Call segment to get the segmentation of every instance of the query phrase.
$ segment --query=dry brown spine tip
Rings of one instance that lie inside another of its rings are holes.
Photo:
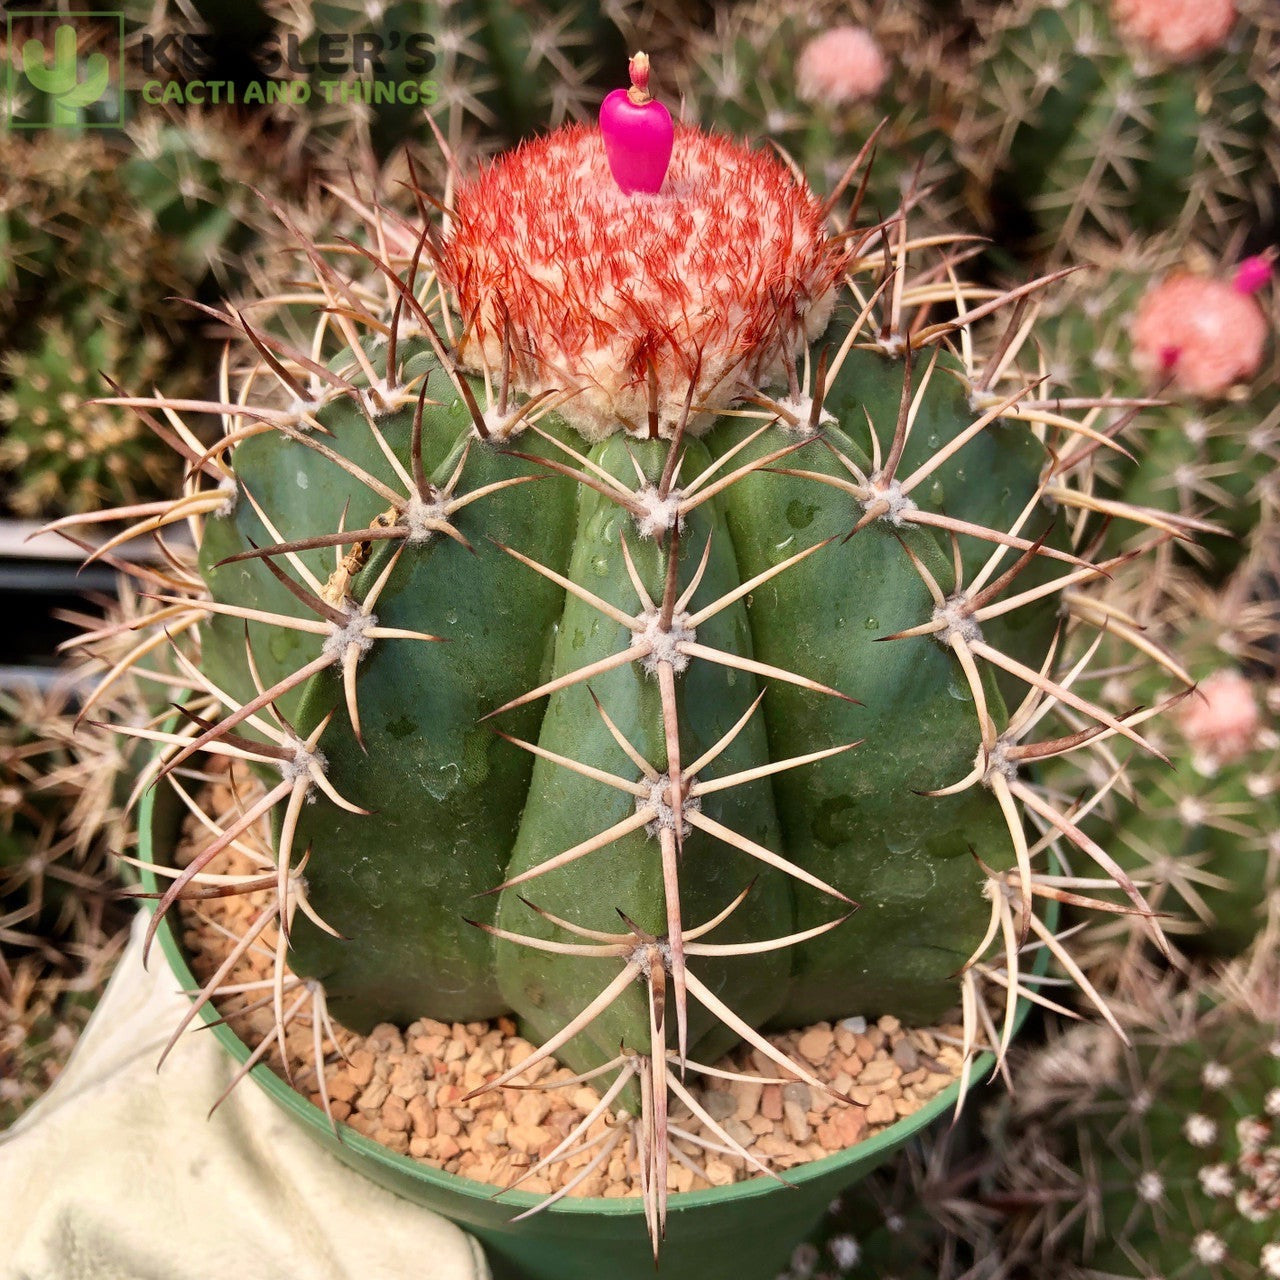
[[[648,89],[650,66],[648,55],[641,50],[629,60],[629,72],[631,84],[628,94],[630,101],[637,106],[645,106],[651,99]]]

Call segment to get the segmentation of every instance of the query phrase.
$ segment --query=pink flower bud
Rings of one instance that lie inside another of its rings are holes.
[[[1261,254],[1244,259],[1237,268],[1233,283],[1236,290],[1242,294],[1253,294],[1263,289],[1272,277],[1272,262],[1270,254]]]
[[[1228,282],[1186,273],[1174,273],[1148,289],[1138,306],[1132,329],[1135,366],[1151,374],[1172,379],[1175,389],[1190,395],[1209,398],[1222,396],[1234,385],[1254,378],[1263,363],[1269,329],[1267,318],[1255,300]]]
[[[1176,62],[1193,60],[1223,46],[1237,20],[1236,0],[1111,0],[1112,15],[1121,33],[1163,58]]]
[[[630,60],[629,67],[632,85],[629,90],[615,90],[606,97],[600,110],[600,126],[609,168],[618,187],[625,193],[657,193],[661,188],[669,166],[674,142],[674,125],[668,109],[648,95],[649,59],[642,51]]]
[[[1251,749],[1261,725],[1261,712],[1249,680],[1236,670],[1220,669],[1201,682],[1196,692],[1191,694],[1183,705],[1179,719],[1182,731],[1197,754],[1221,764],[1241,758]]]
[[[841,26],[832,28],[816,36],[805,45],[796,64],[797,96],[806,102],[829,106],[837,106],[873,98],[882,88],[888,75],[888,67],[884,55],[874,37],[863,27]]]

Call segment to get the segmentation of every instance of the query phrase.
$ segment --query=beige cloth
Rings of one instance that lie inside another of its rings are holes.
[[[70,1061],[55,1086],[0,1139],[0,1280],[410,1280],[487,1280],[489,1272],[477,1243],[443,1218],[385,1191],[335,1160],[249,1080],[238,1086],[210,1120],[206,1114],[233,1075],[233,1062],[209,1032],[187,1033],[157,1075],[156,1058],[187,1003],[156,947],[148,973],[141,964],[141,917],[116,972]]]

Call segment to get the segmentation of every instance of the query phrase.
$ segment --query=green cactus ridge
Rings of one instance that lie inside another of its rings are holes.
[[[689,420],[600,434],[594,406],[580,434],[568,395],[523,397],[509,339],[483,370],[460,367],[458,324],[417,250],[380,228],[382,289],[352,290],[306,350],[235,314],[225,318],[253,341],[243,412],[228,413],[223,448],[186,457],[195,478],[159,522],[198,518],[200,587],[160,597],[190,685],[186,728],[162,735],[165,777],[201,749],[254,760],[267,788],[167,886],[153,923],[200,884],[216,854],[272,808],[283,948],[330,1014],[354,1028],[428,1015],[467,1022],[513,1011],[542,1046],[578,1072],[616,1071],[613,1096],[641,1119],[653,1188],[666,1187],[663,1110],[669,1059],[708,1062],[742,1039],[778,1059],[760,1031],[857,1013],[927,1024],[962,1002],[974,1037],[982,982],[1015,992],[1020,918],[1038,945],[1062,949],[1030,907],[1040,876],[1021,815],[1026,808],[1093,857],[1102,853],[1044,800],[1024,762],[1088,745],[1072,727],[1053,737],[1054,706],[1136,741],[1134,728],[1055,679],[1060,587],[1089,577],[1054,510],[1088,505],[1059,474],[1044,406],[955,355],[910,286],[915,253],[898,250],[905,285],[877,310],[860,298],[884,280],[883,229],[871,229],[822,350],[785,352],[784,387],[742,387],[737,415],[701,406],[697,435]]]
[[[1280,1042],[1274,976],[1246,970],[1227,984],[1196,975],[1183,991],[1156,981],[1138,1005],[1121,1015],[1133,1045],[1125,1048],[1107,1028],[1083,1025],[1070,1029],[1024,1064],[1018,1099],[997,1109],[989,1124],[1002,1156],[992,1188],[996,1202],[1015,1206],[1001,1236],[1006,1260],[1026,1276],[1176,1276],[1199,1280],[1245,1274],[1262,1277],[1280,1276]],[[1262,955],[1254,965],[1273,970]]]
[[[1263,0],[1241,4],[1241,23],[1223,47],[1190,62],[1167,64],[1153,51],[1136,47],[1114,30],[1107,0],[1024,0],[994,7],[984,19],[977,70],[981,91],[968,104],[959,143],[980,190],[998,189],[1029,212],[1036,226],[1038,248],[1070,253],[1084,236],[1101,231],[1117,242],[1131,229],[1147,232],[1170,230],[1181,236],[1213,230],[1223,240],[1236,214],[1267,209],[1280,164],[1274,133],[1274,104],[1265,87],[1273,77],[1277,35],[1274,8]]]

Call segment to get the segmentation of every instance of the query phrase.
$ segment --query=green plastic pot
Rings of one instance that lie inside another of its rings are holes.
[[[836,1194],[864,1177],[956,1103],[958,1084],[948,1088],[915,1113],[852,1148],[786,1172],[787,1186],[763,1177],[725,1187],[670,1196],[667,1236],[656,1268],[639,1199],[569,1198],[518,1224],[510,1220],[543,1198],[517,1190],[494,1199],[494,1187],[441,1171],[394,1152],[341,1123],[336,1137],[323,1112],[260,1063],[250,1077],[332,1155],[387,1189],[460,1225],[482,1241],[496,1280],[653,1280],[771,1280],[785,1267],[795,1244],[811,1232]],[[145,796],[140,815],[140,859],[146,864],[165,859],[176,843],[183,810],[174,792],[152,788]],[[184,990],[199,988],[183,951],[166,918],[158,934],[170,966]],[[237,1063],[244,1064],[251,1050],[224,1024],[212,1030]],[[988,1053],[975,1062],[975,1080],[993,1065]],[[145,890],[156,891],[155,875],[145,867],[140,874]],[[208,1004],[201,1012],[206,1023],[216,1020],[218,1013]],[[1029,1005],[1023,1000],[1016,1015],[1020,1026]]]

